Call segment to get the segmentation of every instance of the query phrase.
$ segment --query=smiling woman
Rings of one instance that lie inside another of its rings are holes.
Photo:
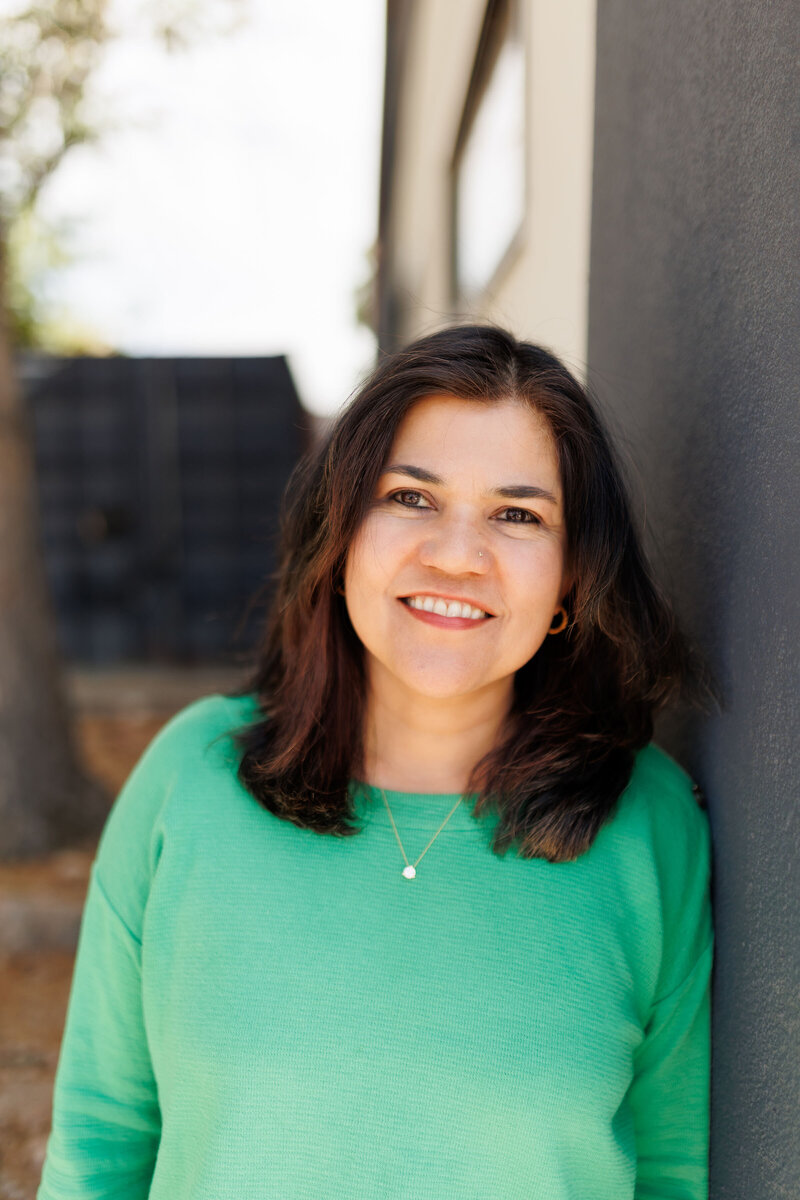
[[[568,590],[565,528],[556,444],[547,425],[529,405],[505,397],[483,404],[446,394],[420,398],[400,423],[373,499],[350,547],[344,570],[347,613],[363,649],[371,702],[364,767],[367,778],[407,790],[463,791],[480,743],[487,753],[498,737],[499,723],[511,712],[514,674],[537,653]],[[528,495],[528,507],[508,506],[507,496]],[[426,481],[425,490],[402,487],[404,478]],[[416,729],[407,728],[410,713]]]
[[[57,1080],[53,1124],[39,1200],[106,1195],[174,1200],[375,1200],[523,1200],[618,1200],[707,1197],[710,970],[712,959],[709,827],[686,773],[651,742],[654,714],[675,694],[697,701],[707,694],[702,670],[651,575],[611,445],[589,395],[554,356],[493,326],[445,328],[384,359],[286,489],[277,593],[252,677],[237,695],[208,697],[180,713],[149,747],[114,805],[94,864]]]

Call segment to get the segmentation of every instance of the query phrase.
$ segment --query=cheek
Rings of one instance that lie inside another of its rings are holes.
[[[403,529],[403,523],[381,522],[380,516],[367,519],[352,543],[345,564],[345,585],[348,590],[352,589],[354,594],[387,586],[402,563],[409,553],[410,545],[409,531]]]
[[[345,562],[344,577],[346,594],[353,598],[369,590],[374,585],[375,577],[378,572],[378,558],[374,541],[366,530],[360,533],[352,543]]]
[[[516,600],[524,609],[526,598],[530,607],[536,609],[558,604],[564,571],[564,557],[560,543],[552,541],[544,541],[539,544],[531,545],[523,555],[515,555],[508,565],[506,575]]]
[[[346,560],[343,574],[346,606],[351,623],[360,641],[369,647],[379,629],[383,607],[378,601],[387,590],[388,576],[382,554],[369,530],[365,530],[353,541]]]
[[[354,542],[346,559],[343,575],[344,589],[344,601],[350,622],[361,644],[370,641],[370,615],[375,607],[369,603],[369,584],[362,549]]]

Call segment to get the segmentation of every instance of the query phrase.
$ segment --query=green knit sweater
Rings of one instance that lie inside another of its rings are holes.
[[[477,820],[462,803],[419,865],[416,880],[402,878],[403,859],[379,792],[353,783],[363,831],[343,839],[298,828],[263,810],[236,779],[236,754],[227,732],[253,718],[255,700],[211,696],[186,708],[163,729],[138,763],[109,816],[92,872],[56,1083],[53,1122],[38,1200],[135,1200],[571,1200],[694,1199],[707,1196],[710,971],[709,826],[684,772],[654,745],[639,753],[630,785],[589,851],[571,864],[496,855],[489,848],[490,817]],[[414,862],[458,797],[390,792],[386,794],[408,857]]]

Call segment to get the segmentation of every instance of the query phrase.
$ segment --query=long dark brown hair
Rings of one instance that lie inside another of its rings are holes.
[[[655,714],[676,694],[700,703],[712,693],[700,656],[679,630],[672,609],[655,582],[634,523],[624,479],[609,438],[589,393],[553,354],[489,325],[458,325],[424,337],[383,359],[333,424],[322,445],[298,464],[285,491],[275,595],[254,672],[242,691],[258,693],[261,718],[238,734],[241,780],[259,802],[277,816],[317,832],[343,836],[360,832],[347,784],[363,775],[363,721],[367,692],[362,646],[353,629],[339,587],[348,550],[370,504],[399,424],[417,400],[438,393],[486,404],[510,398],[526,404],[547,420],[557,447],[567,532],[567,568],[574,582],[564,602],[570,617],[565,632],[550,637],[515,675],[514,699],[501,741],[473,767],[466,793],[477,795],[473,813],[497,810],[492,848],[501,855],[514,843],[520,855],[564,862],[583,854],[612,812],[631,775],[635,752],[651,741]]]

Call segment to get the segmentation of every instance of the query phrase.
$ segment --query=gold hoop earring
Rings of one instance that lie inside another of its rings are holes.
[[[566,628],[568,621],[568,615],[566,609],[560,605],[555,614],[553,620],[561,613],[561,617],[560,622],[557,626],[553,626],[552,621],[548,633],[551,634],[556,634],[560,633]]]

